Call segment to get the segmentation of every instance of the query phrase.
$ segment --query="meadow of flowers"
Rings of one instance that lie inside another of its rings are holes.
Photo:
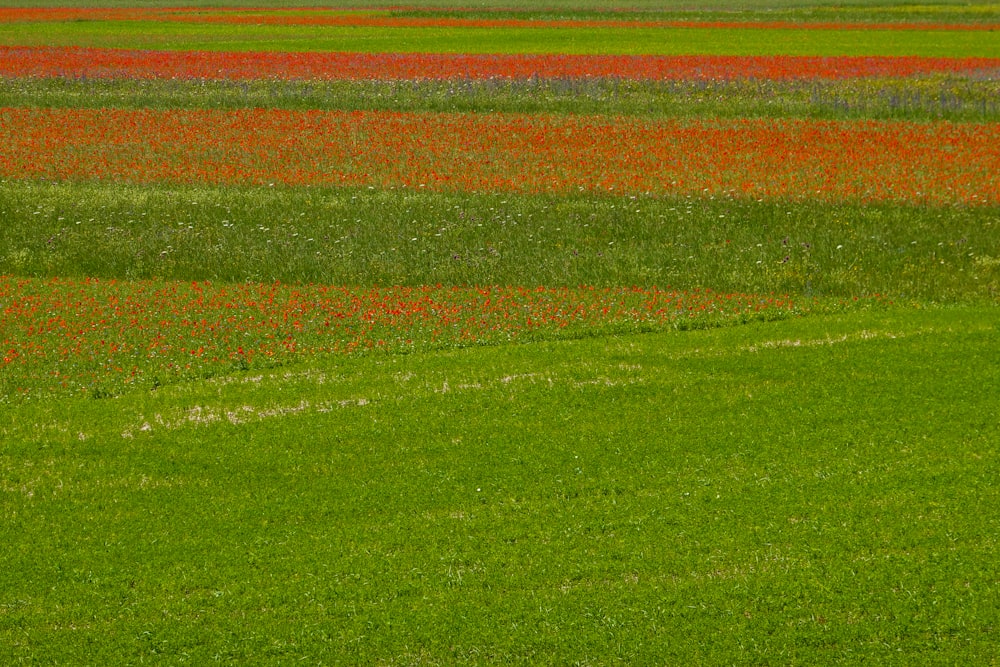
[[[350,287],[124,281],[4,278],[0,278],[0,301],[3,305],[0,368],[5,393],[118,393],[130,388],[147,388],[184,378],[202,378],[262,363],[268,365],[325,354],[356,353],[370,350],[409,351],[445,346],[487,344],[525,340],[556,333],[562,336],[675,328],[685,329],[781,318],[807,312],[810,303],[798,307],[792,298],[637,288],[416,287]]]
[[[144,0],[141,7],[0,7],[0,630],[0,665],[237,664],[457,665],[996,664],[1000,600],[1000,445],[998,341],[1000,268],[1000,5],[713,0],[714,9],[647,0],[434,0],[407,7],[357,8],[390,0],[321,0],[353,7],[159,7],[171,0]],[[79,4],[86,0],[12,0],[14,5]]]
[[[1,109],[0,141],[7,148],[0,158],[0,176],[57,180],[101,179],[140,182],[181,182],[404,187],[517,193],[599,191],[633,194],[739,193],[754,198],[887,199],[915,202],[981,204],[1000,204],[1000,155],[993,149],[1000,141],[1000,128],[994,124],[920,124],[872,122],[766,121],[761,120],[658,122],[619,119],[525,115],[418,114],[383,112],[310,112],[258,109],[234,111],[193,110],[161,111],[98,109]]]
[[[712,98],[722,85],[739,85],[738,94],[780,100],[790,92],[775,82],[794,81],[802,90],[836,81],[891,82],[894,95],[920,90],[929,77],[971,90],[996,80],[1000,59],[990,57],[905,55],[590,55],[583,53],[448,53],[184,49],[120,49],[89,45],[83,37],[78,45],[0,45],[0,80],[8,90],[23,86],[22,104],[0,108],[0,177],[9,183],[80,183],[153,187],[363,188],[397,192],[394,216],[408,213],[406,192],[441,192],[451,196],[510,195],[514,210],[521,196],[682,199],[682,206],[718,198],[755,202],[810,201],[836,205],[920,206],[990,211],[1000,204],[1000,125],[994,122],[827,120],[802,117],[658,118],[654,107],[668,97],[637,98],[632,113],[499,113],[489,108],[508,86],[554,82],[564,102],[585,89],[591,109],[612,109],[618,90],[640,82],[678,82],[690,97]],[[54,246],[51,235],[41,248],[7,247],[0,287],[0,332],[5,393],[25,396],[52,391],[111,391],[255,364],[275,364],[319,354],[486,343],[590,331],[684,328],[809,313],[811,297],[716,293],[704,280],[665,290],[642,280],[651,267],[634,266],[629,288],[555,287],[533,283],[531,265],[524,265],[519,284],[491,286],[213,284],[64,277],[37,269],[20,276],[17,269]],[[115,21],[139,33],[151,24],[188,24],[479,30],[670,29],[928,34],[991,31],[991,21],[742,21],[593,13],[573,18],[419,11],[0,8],[0,25],[69,25],[74,31]],[[337,103],[343,109],[285,108],[258,102],[215,108],[209,99],[226,85],[256,85],[266,81],[357,88]],[[438,95],[445,105],[476,84],[476,111],[419,110],[363,108],[378,82]],[[141,90],[146,81],[189,83],[183,105],[165,98],[154,109],[96,103],[104,81]],[[51,106],[33,91],[63,83],[69,94]],[[989,281],[993,264],[969,254],[965,261]],[[172,239],[178,231],[150,222],[148,237]],[[363,250],[372,256],[399,255],[389,242]],[[871,292],[833,295],[842,304],[873,297]],[[240,249],[266,262],[270,247]],[[497,251],[487,242],[479,249],[485,260]],[[435,80],[454,90],[426,89]],[[514,97],[525,101],[534,94],[527,88]],[[104,203],[86,204],[99,217]],[[779,264],[791,267],[789,250]],[[806,266],[800,284],[811,284]],[[967,107],[980,99],[966,94]]]
[[[244,80],[275,79],[302,80],[390,80],[593,79],[610,78],[639,81],[812,80],[855,79],[865,77],[908,77],[938,73],[976,75],[1000,70],[1000,59],[979,57],[948,58],[919,56],[843,56],[641,55],[392,53],[138,50],[88,47],[0,46],[0,75],[12,77]]]

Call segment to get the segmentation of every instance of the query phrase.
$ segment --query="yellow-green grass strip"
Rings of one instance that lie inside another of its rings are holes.
[[[859,56],[1000,57],[1000,37],[989,31],[807,30],[785,29],[681,28],[400,28],[231,25],[130,21],[20,23],[0,25],[0,43],[7,45],[73,45],[139,49],[397,52],[468,53],[528,53],[662,55],[702,54],[711,55],[768,55]]]

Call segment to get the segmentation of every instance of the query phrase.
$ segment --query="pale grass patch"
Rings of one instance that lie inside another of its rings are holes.
[[[368,406],[371,402],[369,398],[355,398],[313,402],[303,399],[293,404],[274,404],[266,406],[255,406],[247,404],[232,407],[197,405],[161,413],[156,413],[150,420],[141,414],[135,421],[133,426],[128,427],[120,433],[123,438],[129,439],[134,437],[136,431],[144,433],[163,430],[170,431],[188,427],[196,427],[226,422],[232,425],[240,425],[272,419],[311,413],[326,413],[336,409]]]
[[[605,386],[610,387],[634,385],[642,382],[641,378],[635,378],[613,379],[606,376],[601,376],[587,380],[575,381],[571,385],[575,388],[590,386]]]
[[[805,347],[828,346],[840,344],[852,341],[880,339],[895,339],[910,335],[904,332],[875,332],[867,330],[862,330],[851,334],[843,334],[839,336],[829,336],[821,338],[803,340],[799,339],[786,339],[765,341],[740,348],[742,351],[755,352],[765,349],[770,349],[794,347]]]
[[[123,439],[131,439],[142,434],[223,424],[236,426],[263,421],[310,414],[321,414],[341,409],[366,407],[374,401],[369,396],[326,400],[300,399],[296,402],[259,404],[245,399],[229,404],[223,402],[203,403],[152,413],[139,414],[118,432]],[[592,386],[616,387],[642,383],[641,366],[634,364],[622,364],[618,369],[622,375],[601,373],[588,377],[560,377],[551,373],[535,372],[497,374],[491,378],[465,377],[420,377],[409,371],[397,373],[392,377],[401,392],[398,398],[405,399],[420,395],[441,395],[454,392],[489,391],[517,391],[521,387],[541,385],[548,388],[563,386],[580,389]],[[205,382],[213,386],[246,385],[270,389],[269,395],[282,394],[280,387],[305,382],[314,386],[346,382],[344,377],[317,371],[290,372],[286,371],[251,375],[235,375],[210,379]],[[182,393],[185,388],[176,388]]]

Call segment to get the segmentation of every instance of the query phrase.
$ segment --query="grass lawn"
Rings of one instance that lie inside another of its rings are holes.
[[[0,43],[11,45],[101,46],[110,48],[243,51],[252,50],[447,53],[529,53],[659,55],[693,54],[734,55],[1000,57],[1000,40],[993,31],[910,31],[867,29],[859,30],[741,29],[731,28],[517,28],[339,27],[235,25],[130,21],[68,21],[0,24]]]
[[[921,664],[955,661],[982,664],[994,657],[998,598],[998,408],[997,320],[995,307],[875,311],[705,331],[586,339],[335,360],[227,376],[104,400],[80,399],[27,403],[2,413],[3,559],[0,656],[6,662],[308,662],[390,664],[763,662]]]

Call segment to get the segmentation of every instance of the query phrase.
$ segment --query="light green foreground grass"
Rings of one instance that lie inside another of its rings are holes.
[[[727,28],[472,28],[297,26],[202,24],[147,21],[71,21],[0,24],[0,45],[94,46],[112,48],[239,51],[348,51],[352,52],[617,54],[630,55],[751,55],[1000,57],[1000,40],[993,31],[934,30],[929,32],[867,29],[855,30],[747,29]]]
[[[234,375],[105,400],[71,399],[31,403],[0,411],[0,557],[0,660],[6,664],[240,663],[409,664],[989,664],[995,657],[1000,587],[1000,509],[998,316],[994,307],[857,313],[715,330],[318,361],[310,366]]]
[[[861,79],[837,81],[748,81],[642,82],[622,80],[539,79],[526,81],[244,81],[124,80],[0,78],[0,106],[18,107],[125,108],[268,108],[434,112],[592,114],[654,118],[701,117],[856,119],[997,122],[1000,118],[1000,79],[985,74],[967,76],[937,75],[900,79]]]

